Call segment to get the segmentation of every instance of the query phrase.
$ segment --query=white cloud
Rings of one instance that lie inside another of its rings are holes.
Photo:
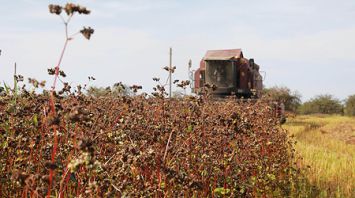
[[[245,32],[236,30],[235,35],[238,35],[232,40],[236,43],[238,43],[255,56],[265,59],[288,60],[299,60],[315,62],[323,62],[327,60],[351,60],[355,61],[355,40],[352,35],[355,35],[355,28],[349,28],[347,29],[338,29],[319,32],[312,34],[302,35],[298,35],[290,37],[284,37],[280,39],[264,39],[254,32]]]

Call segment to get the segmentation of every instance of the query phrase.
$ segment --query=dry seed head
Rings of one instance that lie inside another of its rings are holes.
[[[60,70],[59,73],[59,75],[63,77],[64,79],[66,76],[66,75],[64,71]]]
[[[14,75],[15,80],[18,82],[22,82],[24,79],[25,78],[21,75]]]
[[[88,76],[89,81],[92,80],[97,80],[92,76]]]
[[[137,85],[130,86],[130,89],[133,90],[134,94],[135,93],[140,89],[142,89],[142,86],[138,85]]]
[[[167,66],[163,68],[165,70],[169,72],[174,73],[176,69],[176,66],[170,67]]]
[[[85,28],[87,27],[82,27],[84,28],[80,31],[81,35],[82,33],[83,35],[86,39],[90,40],[91,35],[94,33],[94,29],[90,28],[92,27]]]
[[[48,68],[47,70],[49,75],[54,75],[55,73],[55,69],[53,68]]]
[[[67,3],[64,8],[64,9],[68,16],[69,15],[73,15],[76,10],[77,10],[77,6],[75,4],[71,3]]]
[[[182,88],[186,88],[186,86],[190,85],[190,81],[189,80],[183,81],[185,80],[181,81],[178,85],[177,83],[177,86]]]
[[[86,14],[84,15],[90,14],[90,10],[89,10],[85,7],[78,5],[76,5],[72,3],[67,3],[64,8],[64,9],[67,14],[68,15],[72,15],[76,12],[80,14]]]
[[[79,6],[78,13],[81,14],[86,14],[86,15],[90,14],[91,11],[89,10],[85,7]]]
[[[53,14],[60,15],[62,11],[63,8],[61,6],[57,5],[50,4],[49,7],[49,12]]]

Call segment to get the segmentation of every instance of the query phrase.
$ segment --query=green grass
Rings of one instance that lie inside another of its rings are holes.
[[[306,171],[306,175],[312,185],[315,185],[320,191],[319,197],[355,197],[355,118],[340,116],[333,116],[315,115],[313,116],[297,116],[288,120],[288,122],[283,126],[289,131],[290,135],[294,135],[297,142],[296,147],[295,145],[296,153],[302,158],[299,162],[300,166],[311,167]]]

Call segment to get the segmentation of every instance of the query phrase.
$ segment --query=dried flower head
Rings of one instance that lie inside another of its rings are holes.
[[[64,92],[70,92],[71,86],[68,84],[70,83],[64,82],[63,85],[64,86],[62,90]]]
[[[77,6],[75,4],[71,3],[67,3],[64,8],[64,9],[68,16],[69,15],[73,15],[75,11],[76,9],[77,11]]]
[[[93,81],[97,79],[92,76],[88,76],[89,81],[92,80],[93,80]]]
[[[21,75],[14,75],[15,80],[18,82],[22,82],[24,79],[25,78]]]
[[[133,90],[134,94],[135,93],[140,89],[142,89],[142,86],[138,85],[134,85],[130,86],[130,89]]]
[[[183,81],[185,80],[182,81],[178,84],[177,85],[178,87],[185,88],[189,85],[190,85],[190,81],[188,80]]]
[[[94,29],[90,28],[92,27],[86,27],[88,28],[84,27],[80,32],[86,39],[90,40],[91,35],[94,33]]]
[[[59,75],[63,77],[64,79],[66,76],[66,75],[64,71],[60,70],[59,73]]]
[[[89,10],[85,7],[78,5],[76,5],[72,3],[67,3],[64,8],[64,9],[68,16],[72,15],[76,12],[80,14],[86,14],[84,15],[90,14],[90,10]]]
[[[78,12],[79,14],[83,14],[87,15],[90,14],[91,11],[89,10],[85,7],[79,6]]]
[[[167,66],[163,68],[165,70],[169,72],[174,73],[176,68],[176,66],[170,67]]]
[[[49,12],[53,14],[60,15],[62,11],[63,8],[61,6],[57,5],[50,4],[49,7]]]
[[[48,68],[47,70],[49,75],[54,75],[55,73],[55,69],[53,68]]]

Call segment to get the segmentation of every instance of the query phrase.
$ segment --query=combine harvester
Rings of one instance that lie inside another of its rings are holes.
[[[240,99],[257,99],[261,97],[263,85],[263,79],[259,70],[260,69],[259,65],[254,62],[254,59],[245,59],[241,49],[229,49],[227,50],[208,50],[207,52],[200,62],[200,67],[195,71],[190,72],[191,74],[193,84],[192,91],[197,94],[200,94],[206,84],[217,86],[211,93],[214,98],[224,98],[228,96],[234,96]],[[271,103],[275,111],[275,116],[280,117],[281,123],[285,123],[284,109],[282,101],[272,101]]]

